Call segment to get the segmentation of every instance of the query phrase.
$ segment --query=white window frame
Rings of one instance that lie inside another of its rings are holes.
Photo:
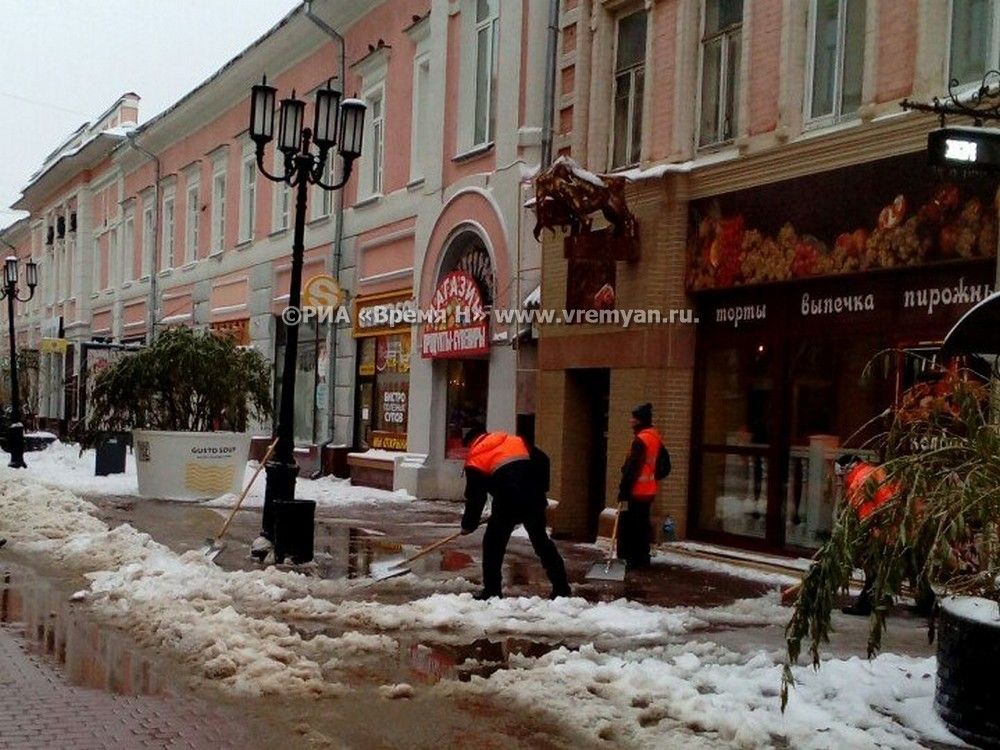
[[[363,152],[360,162],[361,174],[359,185],[361,199],[374,198],[384,194],[385,135],[386,105],[385,82],[381,81],[364,92],[364,100],[368,108],[365,126],[366,131],[362,148]],[[373,113],[373,104],[376,100],[380,102],[380,115],[376,118]],[[378,157],[376,160],[376,141],[378,145]]]
[[[429,126],[430,112],[430,51],[422,51],[418,46],[418,51],[414,58],[413,67],[413,89],[411,137],[410,183],[415,183],[424,179],[426,174],[425,158],[427,154],[427,147],[430,140]]]
[[[126,280],[132,281],[136,278],[134,257],[135,257],[134,209],[129,208],[125,213],[122,226],[122,245],[124,249],[122,261],[123,274]]]
[[[113,227],[108,232],[108,263],[109,267],[108,280],[108,288],[113,289],[120,287],[123,281],[123,271],[121,259],[121,246],[119,240],[118,227]]]
[[[990,59],[984,62],[983,74],[990,70],[1000,68],[1000,5],[994,1],[990,50]],[[953,43],[954,19],[955,4],[953,0],[949,0],[947,11],[947,23],[946,46],[944,59],[946,68],[946,87],[953,77],[951,66],[951,55]],[[967,81],[960,81],[955,88],[956,93],[964,93],[977,90],[982,82],[982,74],[977,78]]]
[[[141,278],[149,276],[155,251],[156,225],[156,211],[153,201],[153,195],[144,198],[143,204],[142,225],[142,245],[140,263]]]
[[[256,198],[257,168],[255,156],[251,154],[245,154],[241,164],[240,201],[239,234],[239,243],[251,242],[254,237],[254,226],[256,218]]]
[[[470,47],[472,51],[473,87],[472,108],[471,149],[484,147],[494,141],[496,126],[496,94],[499,56],[500,0],[496,0],[496,9],[482,20],[478,20],[478,1],[472,0],[473,35]],[[477,131],[480,127],[478,105],[480,96],[479,85],[479,43],[480,33],[487,30],[486,38],[488,47],[487,62],[489,70],[486,76],[486,102],[485,113],[486,121],[483,125],[483,138],[477,138]]]
[[[281,232],[287,230],[291,225],[293,208],[293,192],[291,187],[286,181],[273,182],[273,203],[272,232]],[[284,155],[279,149],[274,148],[274,175],[285,175],[285,160]]]
[[[174,190],[164,192],[162,201],[161,222],[161,238],[160,271],[167,270],[173,268],[176,262],[176,202]]]
[[[200,202],[200,182],[195,178],[190,178],[186,187],[185,243],[184,250],[184,257],[185,263],[189,263],[197,259],[201,209]]]
[[[227,178],[224,161],[213,170],[211,186],[211,215],[210,254],[217,254],[223,252],[225,245],[226,220],[225,209],[227,189]]]
[[[732,143],[738,135],[740,120],[740,81],[737,77],[737,90],[734,99],[733,122],[731,127],[732,133],[727,137],[724,132],[724,110],[728,95],[727,80],[730,66],[728,38],[735,33],[740,33],[740,57],[746,41],[743,37],[743,31],[746,25],[746,17],[748,0],[742,1],[742,16],[739,25],[733,25],[714,33],[711,39],[706,38],[707,13],[709,0],[701,0],[701,8],[698,44],[698,74],[697,93],[698,103],[696,114],[695,142],[698,149],[710,149]],[[720,137],[716,140],[702,143],[702,109],[704,105],[702,93],[704,88],[704,68],[706,44],[715,39],[721,39],[723,52],[720,65],[718,85],[719,92],[717,117]]]
[[[642,8],[618,16],[615,21],[614,41],[612,57],[611,116],[608,162],[613,170],[626,169],[638,165],[641,160],[643,133],[643,124],[641,120],[645,115],[644,101],[646,88],[646,63],[649,51],[649,11]],[[626,143],[626,153],[630,155],[635,151],[633,140],[635,125],[636,107],[639,107],[639,157],[634,161],[629,159],[620,164],[615,162],[616,132],[616,105],[618,89],[618,77],[628,73],[630,91]],[[646,37],[643,41],[643,57],[641,61],[620,70],[617,67],[618,50],[620,42],[620,25],[622,20],[638,14],[646,15]],[[636,98],[636,77],[641,72],[643,79],[643,91],[637,103]]]
[[[843,84],[846,53],[847,11],[848,0],[838,0],[838,18],[837,47],[832,95],[833,109],[831,113],[812,116],[816,54],[816,26],[818,19],[817,0],[810,0],[808,11],[807,35],[806,84],[804,94],[804,121],[808,127],[820,127],[859,118],[858,110],[843,112]],[[867,22],[870,0],[865,0],[865,21]],[[863,56],[867,52],[865,40],[863,39],[862,48]],[[862,59],[862,75],[868,60]],[[860,32],[864,38],[866,32],[863,27]]]
[[[325,190],[316,184],[313,189],[313,194],[311,200],[311,214],[314,221],[326,218],[332,215],[334,204],[334,191]],[[321,179],[324,184],[330,185],[334,184],[334,168],[338,157],[333,149],[327,155]]]
[[[92,289],[94,293],[102,291],[104,287],[101,281],[102,269],[101,236],[94,236],[93,242],[92,253],[93,260],[92,265]]]

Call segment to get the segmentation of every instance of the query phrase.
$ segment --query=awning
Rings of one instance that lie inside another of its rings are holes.
[[[969,310],[948,333],[941,348],[941,356],[945,359],[951,356],[965,354],[1000,354],[1000,292],[996,292]]]

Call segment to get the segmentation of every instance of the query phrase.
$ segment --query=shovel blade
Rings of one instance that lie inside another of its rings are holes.
[[[613,559],[611,560],[598,562],[593,564],[587,573],[586,578],[590,580],[602,580],[620,582],[625,580],[627,570],[626,564],[623,560]]]
[[[214,561],[225,548],[225,541],[214,539],[208,539],[205,546],[201,549],[203,556],[210,561]]]
[[[405,575],[411,571],[410,567],[400,566],[398,563],[385,565],[372,565],[369,575],[374,582],[381,581]]]

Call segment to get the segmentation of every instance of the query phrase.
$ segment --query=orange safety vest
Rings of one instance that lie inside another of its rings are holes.
[[[465,464],[466,468],[473,468],[489,476],[503,466],[515,461],[529,459],[529,452],[522,438],[502,432],[488,432],[475,439],[469,449]]]
[[[850,505],[857,512],[860,519],[864,521],[880,507],[900,493],[898,485],[886,482],[886,474],[883,468],[862,461],[848,471],[844,479],[845,494]],[[866,486],[871,481],[878,487],[869,498],[866,490]]]
[[[631,494],[634,499],[652,499],[657,493],[657,481],[655,477],[655,465],[660,446],[662,442],[659,434],[654,428],[644,428],[636,434],[644,445],[645,451],[644,460],[639,475],[632,485]]]

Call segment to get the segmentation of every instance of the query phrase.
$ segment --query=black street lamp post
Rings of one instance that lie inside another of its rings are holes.
[[[256,159],[259,172],[272,182],[285,183],[296,190],[291,276],[288,303],[290,313],[283,316],[287,327],[276,432],[277,444],[272,458],[265,467],[266,482],[261,536],[271,544],[255,545],[252,552],[263,560],[275,539],[275,502],[294,501],[296,479],[299,469],[294,457],[294,403],[301,301],[301,293],[308,186],[312,184],[330,192],[342,189],[350,177],[354,161],[361,155],[366,104],[356,99],[341,100],[341,93],[328,85],[316,92],[314,128],[303,128],[305,103],[295,98],[295,93],[281,101],[277,147],[284,155],[283,174],[271,174],[264,165],[265,146],[274,138],[276,88],[267,85],[266,78],[252,89],[249,134],[256,146]],[[343,174],[340,181],[331,185],[322,181],[328,158],[332,159],[336,147],[343,161]],[[314,144],[318,153],[311,152]]]
[[[30,260],[26,265],[25,281],[29,290],[27,296],[23,298],[18,295],[18,260],[16,256],[8,256],[5,261],[3,285],[0,291],[0,299],[7,298],[9,344],[10,348],[11,406],[11,421],[8,432],[8,450],[10,454],[9,468],[27,468],[24,459],[24,427],[22,421],[17,365],[16,340],[14,318],[14,300],[26,302],[33,298],[37,282],[37,264]]]

